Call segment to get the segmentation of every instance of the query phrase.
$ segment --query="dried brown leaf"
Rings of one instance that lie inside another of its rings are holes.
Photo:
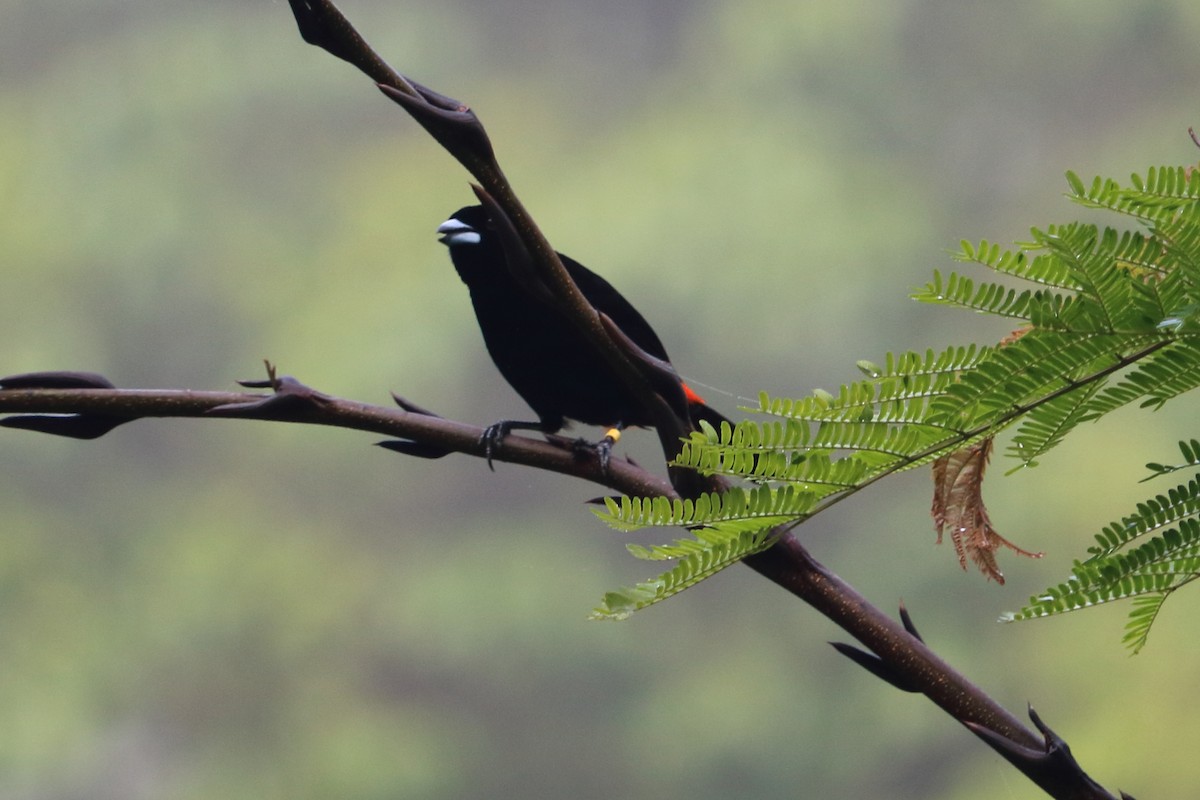
[[[983,478],[993,445],[991,437],[937,459],[932,466],[935,486],[931,512],[935,525],[938,543],[942,543],[944,533],[949,530],[961,567],[966,570],[968,557],[986,577],[1003,584],[1005,579],[996,561],[996,551],[1002,546],[1029,558],[1041,558],[1043,553],[1026,551],[1001,537],[992,525],[982,498]]]

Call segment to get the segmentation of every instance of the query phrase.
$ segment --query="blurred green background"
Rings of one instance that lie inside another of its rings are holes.
[[[361,433],[240,422],[144,421],[88,444],[10,431],[0,440],[0,796],[15,798],[1013,798],[1039,793],[927,701],[897,693],[837,656],[824,642],[844,635],[808,608],[740,566],[622,625],[585,621],[603,591],[648,576],[581,504],[596,487],[458,456],[430,463],[383,452]],[[1019,241],[1030,227],[1080,217],[1062,198],[1064,170],[1124,177],[1151,164],[1197,161],[1185,128],[1200,123],[1200,7],[1193,2],[794,2],[346,0],[342,7],[383,55],[414,78],[473,105],[489,128],[503,165],[554,244],[610,277],[654,322],[679,367],[726,413],[761,389],[796,396],[856,377],[853,361],[895,350],[997,339],[1003,325],[906,300],[961,238]],[[466,173],[354,70],[300,41],[286,2],[0,1],[0,374],[52,368],[98,370],[123,386],[223,389],[262,372],[262,358],[326,392],[386,405],[390,389],[453,418],[485,423],[526,412],[485,356],[467,298],[433,229],[470,198]],[[1200,673],[1195,591],[1170,602],[1146,652],[1131,659],[1118,643],[1125,607],[1013,627],[993,620],[1066,573],[1093,533],[1147,493],[1141,463],[1173,458],[1175,439],[1197,435],[1193,399],[1154,415],[1128,413],[1082,432],[1036,470],[1004,478],[998,462],[986,495],[1001,533],[1048,556],[1038,563],[1003,555],[1004,588],[959,571],[951,547],[934,548],[927,474],[901,475],[805,527],[816,555],[885,608],[904,598],[928,642],[1015,712],[1031,701],[1099,781],[1147,797],[1194,797],[1200,780],[1193,695]],[[653,435],[632,433],[621,444],[653,461]]]

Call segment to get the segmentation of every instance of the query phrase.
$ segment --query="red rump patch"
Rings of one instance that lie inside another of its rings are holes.
[[[692,404],[705,404],[705,400],[697,394],[684,382],[682,386],[687,401]]]

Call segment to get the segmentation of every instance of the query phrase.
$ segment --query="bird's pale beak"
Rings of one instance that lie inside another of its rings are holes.
[[[480,233],[474,228],[467,224],[456,219],[449,219],[438,226],[437,233],[442,234],[438,241],[448,246],[467,245],[476,245],[480,243],[481,239]]]

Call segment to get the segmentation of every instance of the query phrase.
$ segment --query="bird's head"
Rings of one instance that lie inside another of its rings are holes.
[[[450,248],[479,245],[488,229],[488,221],[486,213],[481,206],[468,206],[458,210],[437,228],[437,233],[441,234],[439,241]]]

